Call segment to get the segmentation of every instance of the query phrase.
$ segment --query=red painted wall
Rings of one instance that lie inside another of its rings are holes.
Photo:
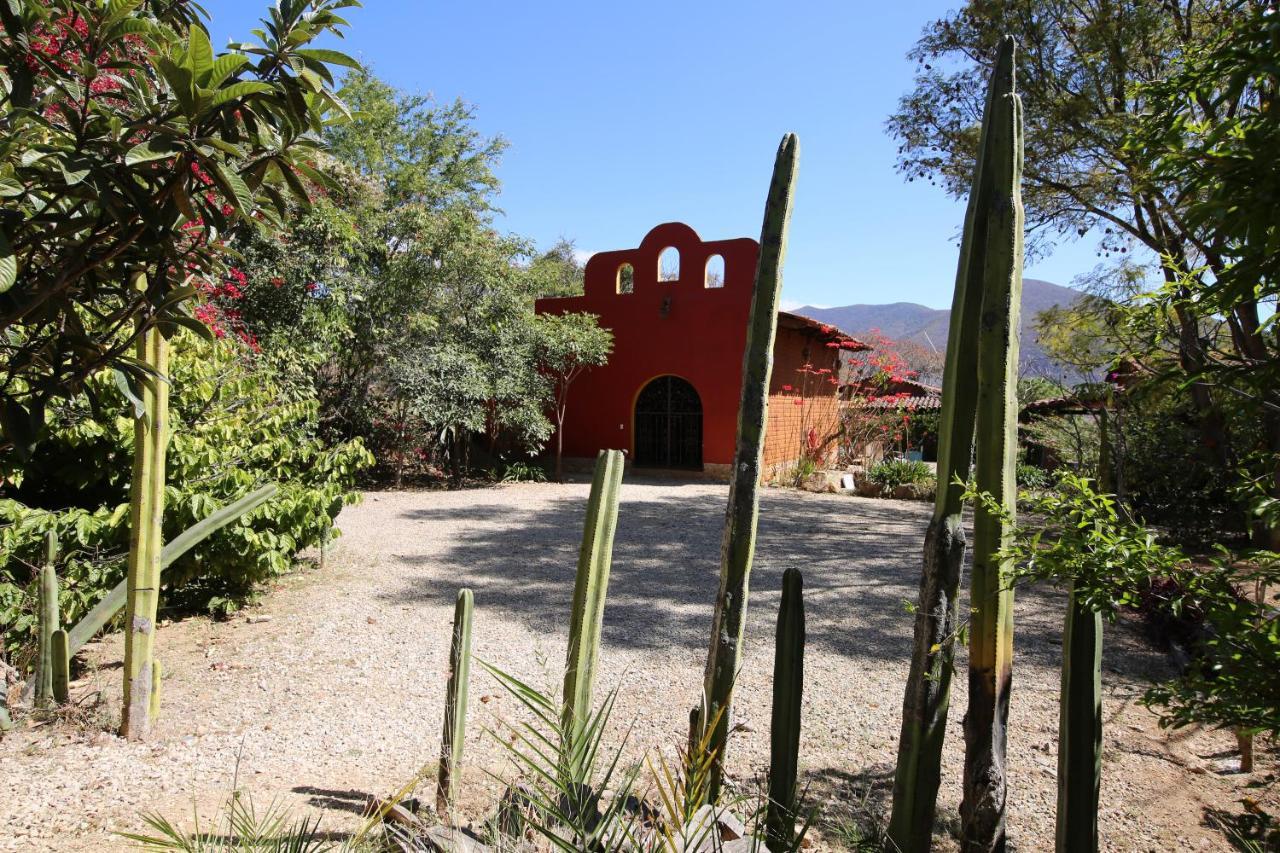
[[[756,241],[748,238],[703,242],[693,229],[681,223],[666,223],[653,228],[636,249],[597,253],[586,263],[584,296],[538,299],[537,313],[589,312],[598,315],[600,324],[614,333],[614,349],[608,365],[585,372],[570,388],[564,431],[564,454],[568,457],[594,457],[601,448],[625,449],[634,457],[633,408],[636,395],[654,377],[671,374],[689,381],[700,395],[703,409],[703,464],[732,464],[736,434],[743,355],[758,248]],[[668,246],[679,250],[680,276],[676,281],[658,282],[659,255]],[[717,254],[724,259],[724,287],[705,287],[706,262]],[[618,272],[624,263],[633,266],[634,292],[618,293]]]

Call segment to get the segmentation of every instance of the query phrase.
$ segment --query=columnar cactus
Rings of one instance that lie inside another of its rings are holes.
[[[782,596],[777,623],[770,736],[769,798],[766,816],[766,838],[769,849],[778,851],[792,849],[797,809],[797,782],[803,684],[804,651],[806,639],[802,573],[792,567],[784,572]]]
[[[716,601],[704,685],[707,706],[702,723],[712,729],[707,748],[715,755],[708,787],[708,799],[714,803],[719,797],[726,744],[730,726],[732,691],[742,653],[744,627],[757,524],[769,385],[786,247],[799,153],[798,138],[793,134],[785,134],[778,149],[764,213],[745,352],[735,454],[722,545],[719,589]]]
[[[160,582],[166,451],[168,439],[168,344],[158,328],[152,326],[139,335],[136,357],[153,372],[142,381],[143,415],[135,419],[134,459],[130,505],[130,545],[127,574],[124,669],[124,699],[122,712],[121,735],[130,740],[144,740],[149,733],[153,700],[153,651]],[[133,280],[136,288],[145,289],[146,277],[138,273]]]
[[[58,545],[55,535],[51,530],[46,537],[46,558],[40,570],[40,584],[38,629],[39,633],[39,662],[37,672],[36,704],[40,707],[49,707],[55,700],[55,664],[54,635],[60,629],[59,598],[56,565]]]
[[[54,701],[60,704],[66,704],[70,698],[70,656],[67,631],[63,629],[54,630],[51,638],[52,656],[51,662],[52,670],[52,693]]]
[[[1007,264],[1007,251],[994,244],[1009,234],[993,227],[992,217],[1006,192],[995,180],[998,153],[992,124],[997,101],[1006,97],[1003,79],[1012,80],[1012,42],[1006,42],[1001,48],[988,92],[981,145],[969,196],[952,305],[946,355],[938,445],[938,484],[933,515],[926,532],[923,569],[915,621],[913,651],[903,710],[889,836],[903,853],[923,853],[930,850],[950,694],[959,585],[966,544],[962,521],[964,485],[970,476],[978,398],[979,330],[987,281]]]
[[[563,696],[563,725],[568,747],[572,748],[591,715],[593,690],[617,519],[619,495],[624,466],[624,455],[618,450],[604,450],[598,456],[588,503],[573,598]]]
[[[465,740],[471,648],[471,633],[473,609],[473,594],[470,589],[464,588],[459,591],[456,601],[450,650],[449,671],[436,795],[437,815],[447,819],[454,799],[454,771],[461,759]]]
[[[969,479],[980,393],[979,384],[980,345],[996,346],[1009,357],[999,334],[980,339],[986,309],[1003,318],[998,327],[1016,336],[1018,296],[1013,287],[1015,277],[1020,291],[1021,217],[1017,173],[1021,155],[1020,117],[1010,111],[1019,109],[1013,89],[1013,42],[1008,38],[1000,47],[988,92],[980,147],[966,213],[948,336],[938,448],[938,488],[934,512],[925,536],[924,562],[915,621],[912,660],[904,701],[889,836],[902,853],[923,853],[930,850],[950,694],[959,585],[966,544],[962,520],[964,484]],[[990,371],[993,363],[989,353],[983,369]],[[990,419],[991,405],[987,406],[989,428],[998,428]],[[1016,365],[1016,351],[1007,366]],[[1016,314],[1008,326],[1010,310]]]
[[[978,398],[976,420],[975,480],[978,491],[991,495],[997,507],[976,506],[970,599],[969,704],[965,719],[966,749],[962,801],[960,806],[962,847],[967,852],[1005,849],[1005,754],[1013,645],[1013,596],[1010,564],[999,556],[1011,536],[1016,503],[1017,384],[1024,227],[1021,195],[1022,145],[1021,101],[1016,93],[1013,38],[1004,37],[993,74],[983,133],[982,180],[990,186],[990,209],[983,218],[986,257],[978,351]]]
[[[1102,636],[1102,613],[1079,602],[1073,590],[1069,598],[1064,625],[1058,748],[1058,782],[1056,824],[1056,853],[1095,853],[1098,849],[1098,811],[1101,768],[1102,733],[1101,668]]]

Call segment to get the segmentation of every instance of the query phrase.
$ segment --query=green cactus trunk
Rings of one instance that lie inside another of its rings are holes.
[[[465,587],[459,591],[456,602],[450,651],[449,671],[436,796],[437,815],[442,819],[448,820],[454,800],[455,771],[462,758],[465,741],[471,649],[471,633],[473,613],[473,592]]]
[[[709,779],[708,798],[713,803],[718,799],[723,777],[723,764],[730,725],[732,692],[742,654],[744,627],[757,525],[769,386],[786,248],[800,146],[794,133],[783,136],[776,158],[764,214],[744,358],[742,389],[735,454],[722,545],[719,589],[716,602],[704,683],[705,711],[702,724],[713,727],[707,746],[715,756]]]
[[[1101,693],[1102,617],[1100,613],[1078,602],[1073,589],[1069,599],[1064,623],[1058,747],[1058,780],[1056,826],[1056,853],[1095,853],[1098,849],[1098,814],[1102,748],[1102,704]]]
[[[624,468],[624,455],[618,450],[604,450],[598,454],[587,510],[574,590],[564,684],[562,721],[566,742],[566,753],[573,750],[592,712],[592,699],[596,666],[598,661],[604,609],[607,593],[617,519],[620,487]]]
[[[782,596],[777,623],[770,736],[769,798],[766,816],[766,838],[769,849],[779,851],[792,849],[797,815],[797,783],[803,685],[803,668],[806,637],[802,573],[792,567],[784,572]]]
[[[221,528],[235,521],[272,498],[278,491],[278,485],[268,484],[238,500],[221,508],[199,522],[194,524],[163,547],[160,560],[161,573],[192,548]],[[99,632],[125,604],[127,593],[127,579],[113,588],[71,630],[69,636],[69,651],[72,656]]]
[[[60,704],[66,704],[70,698],[70,656],[67,631],[60,629],[53,632],[52,639],[52,692],[54,700]]]
[[[138,359],[156,373],[143,380],[143,416],[135,420],[134,466],[131,487],[130,517],[131,529],[127,576],[124,670],[124,700],[122,712],[121,736],[131,740],[144,740],[150,731],[153,703],[154,643],[160,584],[166,451],[168,439],[168,376],[168,343],[155,326],[143,331],[137,345]],[[137,275],[134,287],[145,289],[145,277]]]
[[[56,656],[54,635],[60,630],[59,595],[56,568],[58,546],[55,534],[50,531],[46,537],[46,558],[40,570],[40,585],[38,630],[39,634],[39,659],[35,697],[37,707],[48,708],[55,702]]]
[[[1010,538],[1016,509],[1017,393],[1023,242],[1023,208],[1021,199],[1022,137],[1021,104],[1015,88],[1014,41],[1008,36],[1002,41],[992,78],[989,108],[983,131],[983,180],[991,186],[991,209],[986,218],[986,260],[979,339],[975,469],[976,488],[992,497],[1000,511],[981,506],[975,508],[973,560],[970,598],[969,705],[965,720],[966,747],[961,815],[961,840],[964,853],[1004,850],[1006,788],[1005,757],[1013,646],[1013,596],[1010,565],[998,555]]]
[[[927,529],[910,673],[904,698],[889,837],[903,853],[925,853],[931,848],[952,677],[959,587],[966,543],[962,522],[964,483],[969,480],[978,406],[979,345],[986,291],[993,276],[1008,276],[1009,250],[1000,240],[1013,241],[1000,219],[1001,205],[1008,205],[1008,185],[1000,183],[1000,137],[992,129],[1006,92],[1000,81],[1012,75],[1012,43],[1002,45],[988,92],[980,154],[976,164],[965,219],[948,337],[938,451],[938,488],[933,516]]]

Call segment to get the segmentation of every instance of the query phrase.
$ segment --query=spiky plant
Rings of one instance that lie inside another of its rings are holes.
[[[793,134],[785,134],[778,149],[764,213],[744,357],[741,400],[738,417],[737,438],[722,545],[719,588],[715,605],[704,687],[707,706],[702,717],[711,732],[709,747],[715,756],[707,791],[710,803],[718,800],[722,783],[723,765],[730,725],[732,692],[742,654],[746,612],[757,525],[769,385],[786,247],[799,154],[798,138]]]
[[[910,670],[905,694],[888,837],[904,853],[926,853],[931,847],[957,631],[957,599],[966,543],[962,519],[965,483],[969,479],[979,398],[979,351],[984,305],[989,287],[1009,296],[1014,253],[1021,258],[1021,216],[1013,214],[1017,175],[1009,175],[1013,144],[1008,111],[1016,99],[1013,89],[1013,43],[1008,39],[1001,45],[987,95],[982,136],[965,217],[948,337],[938,441],[938,487],[933,514],[927,529]]]
[[[465,740],[471,648],[471,632],[474,600],[472,590],[465,588],[459,591],[456,602],[450,651],[450,664],[436,794],[437,813],[443,818],[449,816],[454,798],[455,770],[462,757]]]
[[[590,719],[595,671],[598,660],[604,608],[607,592],[617,520],[619,495],[625,459],[619,450],[604,450],[598,455],[589,498],[577,570],[571,614],[562,708],[564,727],[570,738]]]
[[[137,357],[150,373],[142,383],[142,406],[135,419],[134,459],[130,503],[130,543],[127,574],[124,666],[124,698],[122,711],[121,736],[131,740],[144,740],[150,732],[153,700],[153,656],[160,583],[166,454],[169,428],[168,343],[157,326],[151,326],[138,337]],[[135,289],[146,290],[146,277],[139,272],[134,278]]]
[[[797,569],[791,568],[784,573],[782,594],[777,623],[770,735],[770,757],[766,833],[767,845],[774,850],[787,849],[794,840],[797,811],[797,783],[803,685],[804,652],[806,639],[802,573]]]
[[[1015,85],[1015,45],[1011,36],[1002,40],[994,70],[984,124],[982,180],[991,186],[991,208],[985,219],[986,257],[978,351],[978,398],[976,419],[975,488],[991,496],[994,506],[981,502],[975,509],[970,601],[972,615],[969,639],[969,703],[964,722],[966,745],[962,801],[960,806],[962,847],[968,853],[1004,850],[1006,788],[1005,757],[1013,645],[1013,613],[1012,564],[1004,553],[1011,540],[1016,508],[1017,384],[1024,227],[1021,195],[1022,145],[1021,103]]]

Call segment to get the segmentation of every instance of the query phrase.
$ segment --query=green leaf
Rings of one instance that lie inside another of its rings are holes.
[[[17,273],[17,261],[7,236],[4,231],[0,229],[0,293],[4,293],[11,288],[16,281]]]
[[[329,49],[310,48],[295,50],[296,54],[305,58],[325,63],[356,69],[361,67],[359,62],[346,54],[339,51]]]
[[[207,88],[216,88],[222,85],[226,79],[248,63],[248,57],[239,53],[229,53],[214,59],[211,69],[201,84]]]
[[[142,418],[145,414],[145,406],[141,398],[133,389],[126,374],[122,370],[116,369],[112,371],[114,383],[126,398],[126,399],[132,403],[135,418]]]
[[[21,195],[24,191],[23,186],[14,179],[6,177],[0,177],[0,197],[15,197]]]
[[[207,33],[202,26],[195,25],[190,27],[188,41],[188,63],[194,78],[200,85],[205,85],[214,63],[212,47]]]
[[[239,81],[218,89],[213,95],[210,101],[210,107],[215,108],[234,100],[254,94],[270,92],[272,88],[269,84],[253,81]]]
[[[174,156],[182,150],[168,140],[149,140],[133,147],[125,156],[125,165],[132,165],[153,161],[166,159]]]

